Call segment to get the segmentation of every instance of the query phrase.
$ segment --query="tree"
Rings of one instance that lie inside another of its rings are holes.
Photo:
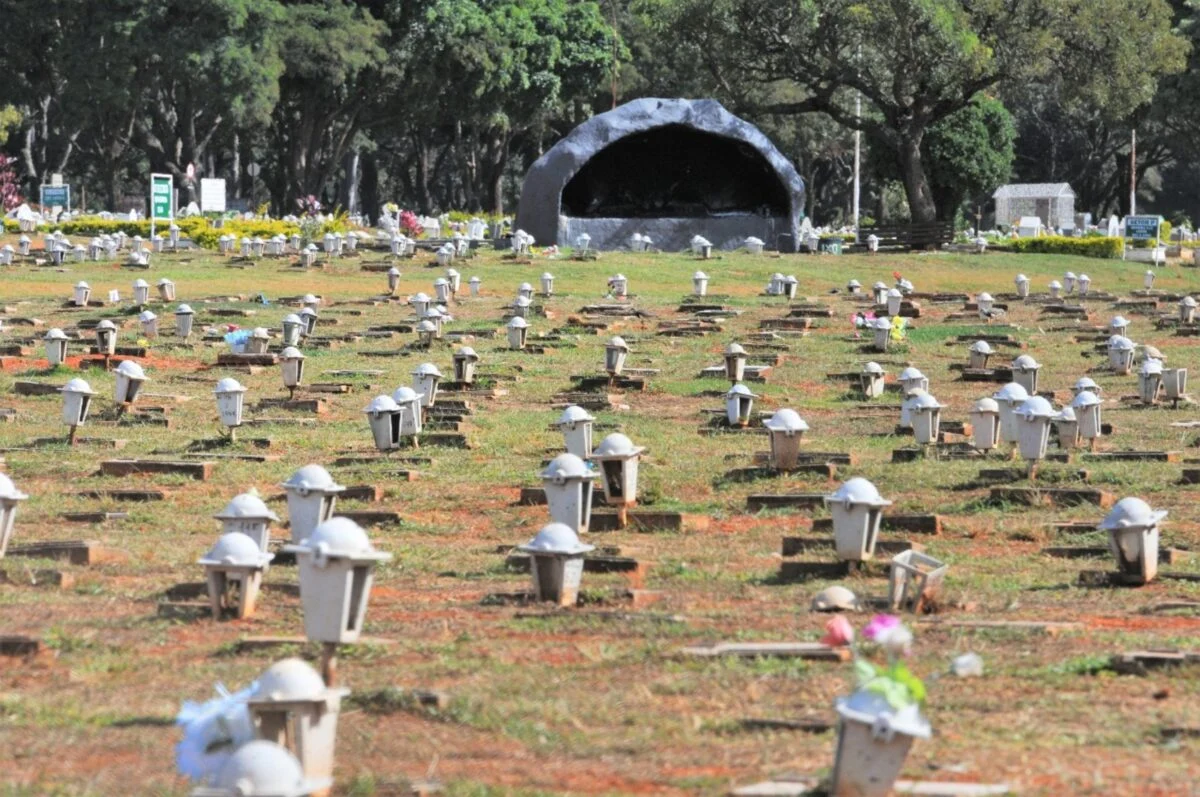
[[[1186,43],[1171,31],[1171,9],[1166,0],[1147,0],[1133,8],[1121,0],[811,0],[782,3],[772,0],[642,0],[642,11],[658,21],[662,32],[691,43],[702,66],[729,97],[744,96],[748,88],[793,82],[807,93],[798,101],[762,106],[743,101],[736,110],[784,113],[824,112],[842,124],[867,132],[877,146],[885,147],[897,162],[915,221],[931,221],[937,217],[937,206],[924,155],[924,138],[936,123],[967,107],[975,96],[1004,84],[1060,78],[1071,95],[1116,114],[1150,100],[1160,77],[1182,69]],[[853,113],[854,94],[862,95],[864,114]]]
[[[1000,100],[978,94],[967,106],[932,125],[925,139],[923,157],[928,163],[932,195],[942,219],[952,219],[967,199],[988,196],[1011,176],[1016,134],[1013,118]]]

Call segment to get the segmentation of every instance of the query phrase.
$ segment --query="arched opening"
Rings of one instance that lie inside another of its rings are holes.
[[[787,217],[790,213],[789,193],[768,161],[757,149],[742,141],[708,133],[680,124],[670,124],[626,136],[594,154],[564,187],[561,197],[562,214],[573,218],[709,218],[733,216]]]

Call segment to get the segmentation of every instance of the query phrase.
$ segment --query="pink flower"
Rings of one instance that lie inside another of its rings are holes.
[[[900,618],[896,616],[884,614],[880,614],[873,617],[863,630],[863,636],[868,639],[875,641],[880,637],[900,626]]]
[[[833,647],[846,647],[853,643],[855,636],[854,628],[845,617],[839,614],[830,619],[826,625],[826,634],[819,643]]]

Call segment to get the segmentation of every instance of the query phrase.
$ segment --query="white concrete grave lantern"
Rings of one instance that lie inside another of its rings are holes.
[[[11,265],[13,262],[15,251],[11,245],[5,245],[0,248],[0,265]]]
[[[106,357],[110,357],[115,354],[118,330],[115,324],[108,319],[104,319],[97,324],[94,330],[97,352]]]
[[[315,265],[317,261],[318,250],[315,244],[311,243],[310,242],[300,254],[301,258],[301,264],[305,267],[311,267]]]
[[[518,298],[523,298],[530,303],[524,306],[529,306],[532,302],[534,291],[532,284],[528,282],[523,282],[518,286],[517,295]]]
[[[977,340],[970,346],[968,356],[968,368],[975,369],[986,369],[988,364],[989,359],[995,352],[987,340]]]
[[[430,407],[435,405],[438,394],[438,387],[443,375],[433,363],[422,363],[411,372],[413,389],[420,397],[422,407]]]
[[[1068,271],[1064,274],[1063,281],[1063,286],[1067,294],[1074,292],[1076,285],[1077,277],[1073,272]]]
[[[270,332],[265,328],[261,327],[257,327],[252,329],[251,333],[246,342],[245,348],[245,352],[251,354],[263,354],[267,353],[270,342]]]
[[[401,276],[399,269],[393,266],[388,270],[387,275],[388,295],[395,295],[398,288],[399,280]]]
[[[178,225],[173,222],[169,226],[168,230],[170,243],[173,249],[178,247],[181,231]]]
[[[1144,500],[1134,497],[1125,497],[1118,502],[1100,524],[1100,529],[1109,533],[1110,548],[1116,558],[1120,572],[1146,583],[1152,581],[1157,574],[1160,525],[1168,513],[1164,510],[1154,511]]]
[[[555,278],[553,274],[549,272],[544,272],[540,278],[541,296],[548,297],[553,295],[554,284]]]
[[[1015,411],[1018,425],[1018,446],[1021,457],[1029,463],[1031,468],[1046,457],[1050,425],[1058,414],[1045,398],[1034,395],[1025,400]]]
[[[427,346],[432,344],[438,337],[438,327],[436,323],[428,319],[420,321],[416,326],[415,329],[419,342]]]
[[[1010,382],[1000,388],[992,397],[999,404],[1001,440],[1008,443],[1017,443],[1019,436],[1019,428],[1015,410],[1029,398],[1027,390],[1021,385],[1015,382]]]
[[[575,530],[563,523],[550,523],[545,526],[528,542],[518,547],[519,551],[530,555],[531,562],[532,586],[535,599],[565,607],[577,604],[585,555],[595,547],[581,542]]]
[[[766,290],[766,294],[774,296],[782,295],[784,290],[784,282],[785,278],[782,273],[776,272],[771,275]]]
[[[1056,280],[1052,280],[1048,285],[1048,291],[1050,298],[1056,300],[1061,298],[1062,288],[1062,284]]]
[[[312,307],[306,306],[301,309],[299,316],[302,322],[302,334],[306,337],[314,335],[319,316],[318,312]]]
[[[194,319],[194,312],[190,306],[186,304],[179,304],[174,312],[175,320],[175,332],[176,336],[185,340],[189,338],[192,331]]]
[[[470,297],[479,297],[482,280],[477,276],[472,276],[468,281]]]
[[[937,443],[940,429],[940,412],[944,405],[940,404],[933,395],[926,392],[922,392],[913,398],[910,409],[911,421],[915,439],[918,445],[933,445]]]
[[[630,349],[624,340],[618,336],[614,336],[605,344],[605,371],[612,377],[620,376],[623,371],[625,362]]]
[[[304,320],[298,315],[293,313],[288,313],[281,322],[282,332],[282,342],[285,346],[289,346],[293,347],[298,345],[304,332],[305,326]]]
[[[532,300],[523,294],[519,294],[514,300],[511,306],[511,312],[514,317],[525,319],[529,317]]]
[[[1053,420],[1054,427],[1057,435],[1059,448],[1066,451],[1081,447],[1082,439],[1079,432],[1079,422],[1073,409],[1069,406],[1063,408]]]
[[[225,612],[230,611],[239,620],[253,615],[264,572],[274,555],[263,551],[257,541],[242,532],[230,532],[222,535],[211,550],[198,561],[205,569],[209,596],[214,619],[218,621]]]
[[[693,296],[703,297],[707,295],[709,280],[709,276],[702,271],[695,271],[692,277]]]
[[[872,234],[867,237],[867,248],[870,253],[874,253],[878,252],[880,242],[880,238],[873,234]]]
[[[903,295],[899,289],[893,288],[888,290],[886,303],[887,307],[887,316],[892,317],[899,315],[903,299]]]
[[[763,240],[753,236],[751,236],[745,239],[744,244],[749,254],[756,255],[762,255],[765,245]],[[711,254],[711,244],[709,250],[709,254]]]
[[[913,410],[917,405],[919,397],[927,394],[927,391],[921,388],[916,388],[906,392],[900,406],[900,414],[898,424],[899,428],[910,429],[913,427]]]
[[[148,302],[149,290],[149,285],[145,280],[138,278],[133,284],[133,303],[139,307],[144,305]]]
[[[287,658],[273,664],[257,678],[258,689],[246,703],[259,738],[286,748],[298,760],[304,777],[312,781],[330,781],[333,771],[337,724],[342,700],[349,692],[348,688],[328,688],[319,673],[300,658]]]
[[[167,236],[163,233],[159,233],[153,237],[152,246],[154,252],[158,252],[160,253],[166,251]]]
[[[286,346],[279,354],[281,380],[284,387],[289,390],[289,395],[294,395],[295,390],[303,384],[305,355],[300,350],[293,346]]]
[[[981,292],[976,298],[976,302],[980,313],[987,314],[992,311],[995,301],[990,293],[986,292]]]
[[[232,431],[242,425],[245,394],[248,390],[233,377],[227,377],[218,381],[214,391],[221,424]]]
[[[865,398],[876,398],[883,395],[885,388],[885,379],[886,373],[880,364],[870,361],[864,365],[859,374],[860,386]]]
[[[1114,335],[1108,339],[1106,346],[1109,358],[1110,368],[1117,374],[1125,375],[1131,373],[1136,344],[1126,336]]]
[[[445,272],[446,278],[449,284],[451,293],[453,295],[457,295],[461,289],[461,274],[455,268],[447,268]]]
[[[508,345],[511,350],[521,350],[525,348],[529,326],[525,319],[519,316],[514,316],[509,322],[507,326],[507,337]]]
[[[0,473],[0,560],[4,557],[9,542],[13,533],[16,516],[20,502],[29,499],[27,495],[18,490],[7,475]]]
[[[336,483],[326,469],[316,464],[310,464],[299,469],[286,481],[280,485],[286,492],[289,521],[292,542],[298,542],[309,536],[317,526],[333,516],[338,495],[344,491],[345,487]]]
[[[591,236],[587,233],[582,233],[576,238],[575,247],[579,254],[583,254],[587,253],[591,242]]]
[[[873,301],[876,306],[887,304],[888,292],[889,290],[887,285],[880,280],[872,285],[872,293]]]
[[[1084,297],[1088,295],[1090,289],[1091,279],[1086,273],[1081,273],[1077,279],[1077,291],[1080,297]]]
[[[696,235],[691,239],[690,244],[691,250],[693,255],[702,259],[707,259],[711,257],[712,247],[712,243],[702,236]]]
[[[142,387],[148,379],[142,367],[138,364],[130,360],[125,360],[115,369],[114,401],[119,405],[129,405],[135,402]]]
[[[794,275],[788,275],[784,281],[784,296],[789,300],[794,300],[796,297],[798,289],[799,281]]]
[[[401,436],[405,438],[412,438],[414,446],[418,445],[418,439],[423,427],[422,397],[418,392],[407,386],[400,386],[393,392],[392,399],[404,410],[401,425]]]
[[[760,397],[751,392],[745,385],[739,383],[734,385],[725,395],[726,417],[729,427],[742,428],[749,426],[752,416],[754,399]]]
[[[846,289],[849,294],[856,295],[861,294],[862,286],[860,282],[856,279],[850,279],[847,284]]]
[[[367,418],[375,447],[380,451],[388,451],[398,448],[400,444],[403,415],[404,411],[391,396],[385,394],[375,397],[365,409],[364,413]]]
[[[284,550],[295,552],[298,565],[305,633],[309,640],[333,644],[356,643],[362,631],[375,569],[379,563],[391,559],[391,555],[375,550],[363,529],[349,518],[334,517],[323,522],[298,543],[285,546]]]
[[[166,278],[161,278],[158,282],[156,287],[161,301],[166,302],[171,302],[175,301],[176,293],[176,287],[174,282]]]
[[[892,558],[889,573],[888,596],[888,606],[890,611],[917,611],[922,607],[924,599],[935,597],[941,587],[948,569],[948,565],[933,557],[915,550],[905,550]]]
[[[1186,324],[1191,324],[1195,322],[1195,317],[1198,304],[1197,300],[1193,297],[1189,295],[1183,297],[1178,305],[1179,322]]]
[[[824,501],[832,516],[835,549],[839,559],[844,561],[861,562],[872,558],[884,508],[893,502],[882,497],[874,484],[862,477],[855,477],[848,480],[831,494],[824,497]]]
[[[1145,290],[1152,290],[1156,276],[1155,272],[1151,269],[1148,269],[1143,276],[1143,286]]]
[[[211,785],[198,786],[190,792],[191,797],[307,797],[314,794],[327,792],[332,784],[332,779],[305,779],[301,765],[294,755],[282,746],[262,739],[256,739],[237,748],[222,765]]]
[[[723,355],[724,359],[725,373],[727,380],[733,383],[741,382],[744,378],[747,354],[743,346],[737,343],[730,343],[726,348]]]
[[[453,355],[453,362],[455,381],[462,385],[470,385],[474,383],[475,371],[480,358],[473,348],[468,346],[462,346]]]
[[[871,322],[871,327],[873,331],[873,348],[877,351],[886,352],[891,341],[892,325],[888,318],[878,318]]]
[[[618,274],[608,279],[608,287],[613,296],[617,298],[626,298],[628,295],[628,279],[622,274]]]
[[[899,277],[897,279],[896,286],[901,292],[903,296],[908,296],[915,292],[915,288],[912,282],[905,278]]]
[[[335,253],[337,246],[337,239],[332,232],[324,234],[323,239],[323,249],[325,253],[331,255]]]
[[[974,240],[975,249],[978,254],[983,254],[986,252],[988,245],[988,239],[982,236],[977,236]]]
[[[998,447],[1000,440],[1000,407],[996,400],[989,398],[983,398],[976,401],[969,416],[972,427],[972,443],[975,448],[986,453]]]
[[[1127,335],[1130,323],[1128,319],[1121,315],[1117,315],[1111,319],[1108,326],[1110,332],[1114,335],[1123,336]]]
[[[1163,373],[1163,382],[1164,398],[1173,402],[1184,398],[1186,393],[1188,372],[1186,368],[1176,368],[1170,369],[1164,368]]]
[[[1077,394],[1071,402],[1070,406],[1076,416],[1079,426],[1079,435],[1082,440],[1088,441],[1089,445],[1094,447],[1095,441],[1102,436],[1102,401],[1097,395],[1086,389]]]
[[[637,499],[639,461],[646,448],[634,445],[628,437],[619,433],[613,433],[604,438],[592,454],[591,459],[600,466],[606,503],[624,509],[636,505]]]
[[[1086,390],[1091,392],[1098,396],[1102,393],[1102,389],[1091,377],[1083,376],[1078,379],[1071,388],[1073,396],[1077,396],[1082,392]]]
[[[644,238],[642,234],[634,232],[630,237],[629,244],[631,251],[638,252],[646,251],[646,247],[644,243]]]
[[[81,281],[74,286],[73,293],[73,304],[78,307],[86,307],[89,302],[91,294],[91,289],[87,282]]]
[[[1020,385],[1030,394],[1036,393],[1038,386],[1038,376],[1041,366],[1031,355],[1023,354],[1012,360],[1011,366],[1013,381]]]
[[[71,429],[70,438],[73,443],[76,428],[85,424],[90,408],[92,398],[95,394],[88,383],[80,378],[73,378],[60,391],[63,397],[62,412],[63,423]]]
[[[18,242],[18,251],[23,256],[27,256],[30,254],[32,241],[29,236],[22,234]]]
[[[929,387],[929,380],[920,370],[913,366],[909,366],[902,370],[897,379],[901,385],[903,393],[907,393],[917,389],[928,391]]]
[[[769,461],[772,468],[777,471],[784,472],[795,470],[798,465],[800,456],[800,447],[805,433],[810,428],[795,410],[788,408],[781,408],[762,424],[767,429],[770,442]]]
[[[311,308],[315,310],[321,305],[321,298],[312,293],[305,293],[300,300],[302,307]]]
[[[271,511],[258,495],[249,492],[236,495],[224,508],[213,517],[221,522],[223,536],[238,532],[250,538],[261,552],[269,552],[271,522],[279,522],[279,517]]]
[[[540,474],[550,516],[555,523],[563,524],[577,533],[586,533],[590,522],[594,481],[600,474],[589,468],[584,459],[572,453],[568,452],[556,456]]]
[[[1150,405],[1158,403],[1160,396],[1163,391],[1164,375],[1163,363],[1159,360],[1147,357],[1142,363],[1138,373],[1138,395],[1143,404]]]
[[[423,317],[431,302],[430,297],[423,292],[419,292],[410,298],[409,302],[412,307],[415,314],[418,318]]]
[[[44,347],[49,366],[53,368],[65,362],[68,342],[68,338],[62,330],[57,328],[51,328],[43,338]]]
[[[555,424],[563,435],[565,448],[570,453],[582,459],[586,459],[590,456],[592,449],[594,417],[583,408],[576,405],[568,405]]]
[[[138,318],[141,328],[141,332],[144,337],[148,339],[154,339],[158,337],[158,318],[156,314],[149,310],[144,310],[139,314]]]
[[[434,281],[433,285],[435,293],[435,300],[439,303],[448,303],[451,299],[450,282],[443,277],[439,277]]]

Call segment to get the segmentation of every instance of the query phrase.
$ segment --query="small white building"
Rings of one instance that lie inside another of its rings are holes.
[[[1043,226],[1053,229],[1062,229],[1066,235],[1075,229],[1075,193],[1067,183],[1045,183],[1041,184],[1011,184],[1002,186],[994,192],[995,218],[997,226],[1016,227],[1022,217],[1035,216],[1041,220]]]

